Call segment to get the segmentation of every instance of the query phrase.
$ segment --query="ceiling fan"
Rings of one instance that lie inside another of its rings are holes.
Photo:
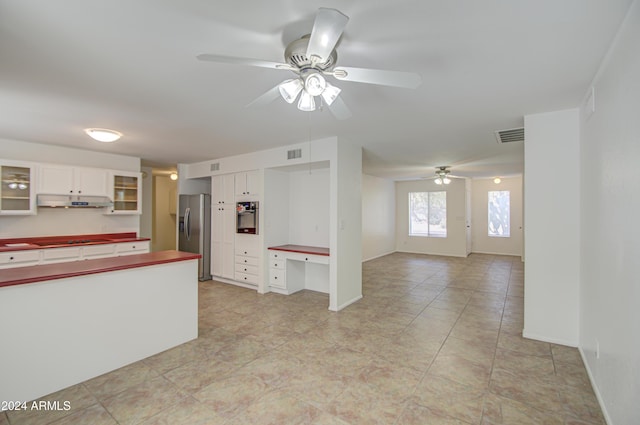
[[[444,184],[447,185],[451,183],[451,178],[464,178],[460,176],[451,175],[450,173],[449,166],[440,166],[436,168],[435,177],[431,177],[430,179],[434,179],[434,183],[440,185]]]
[[[286,48],[284,55],[286,63],[280,63],[248,58],[243,58],[211,54],[201,54],[197,56],[198,60],[251,66],[291,71],[296,74],[295,78],[285,80],[256,99],[247,106],[261,105],[270,103],[281,96],[285,101],[291,104],[298,99],[297,108],[303,111],[312,111],[316,109],[316,98],[320,97],[320,104],[324,103],[338,120],[351,117],[351,112],[339,96],[341,89],[330,84],[325,77],[329,76],[341,81],[356,82],[415,89],[420,85],[422,80],[419,74],[407,72],[336,66],[337,58],[335,47],[339,40],[349,19],[346,15],[335,9],[321,8],[317,12],[311,33],[291,42]]]

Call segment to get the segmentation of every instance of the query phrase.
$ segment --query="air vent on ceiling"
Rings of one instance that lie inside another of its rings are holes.
[[[295,149],[287,151],[287,158],[288,160],[300,158],[302,157],[302,151],[300,147],[299,149]]]
[[[210,166],[210,171],[219,171],[220,167],[220,163],[211,163]]]
[[[524,128],[516,128],[512,129],[495,131],[496,139],[499,144],[505,143],[520,142],[524,142]]]

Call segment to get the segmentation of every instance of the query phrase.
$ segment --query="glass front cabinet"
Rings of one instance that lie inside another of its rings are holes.
[[[113,214],[141,214],[141,173],[112,172],[110,183],[112,187],[110,192],[113,200],[113,206],[110,212]]]
[[[1,178],[0,193],[0,214],[5,215],[16,215],[35,214],[35,189],[34,166],[26,163],[0,162],[0,174]]]

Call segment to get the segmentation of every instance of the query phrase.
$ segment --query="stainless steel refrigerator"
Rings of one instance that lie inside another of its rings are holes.
[[[198,279],[201,281],[211,279],[211,206],[211,199],[209,194],[198,194],[194,195],[179,195],[179,250],[187,252],[198,253],[203,257],[199,260],[199,274]]]

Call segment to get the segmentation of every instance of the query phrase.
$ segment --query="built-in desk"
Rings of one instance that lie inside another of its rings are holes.
[[[303,289],[307,289],[325,293],[329,293],[329,265],[330,255],[329,248],[321,247],[288,244],[279,246],[269,247],[269,286],[271,291],[288,295]]]

